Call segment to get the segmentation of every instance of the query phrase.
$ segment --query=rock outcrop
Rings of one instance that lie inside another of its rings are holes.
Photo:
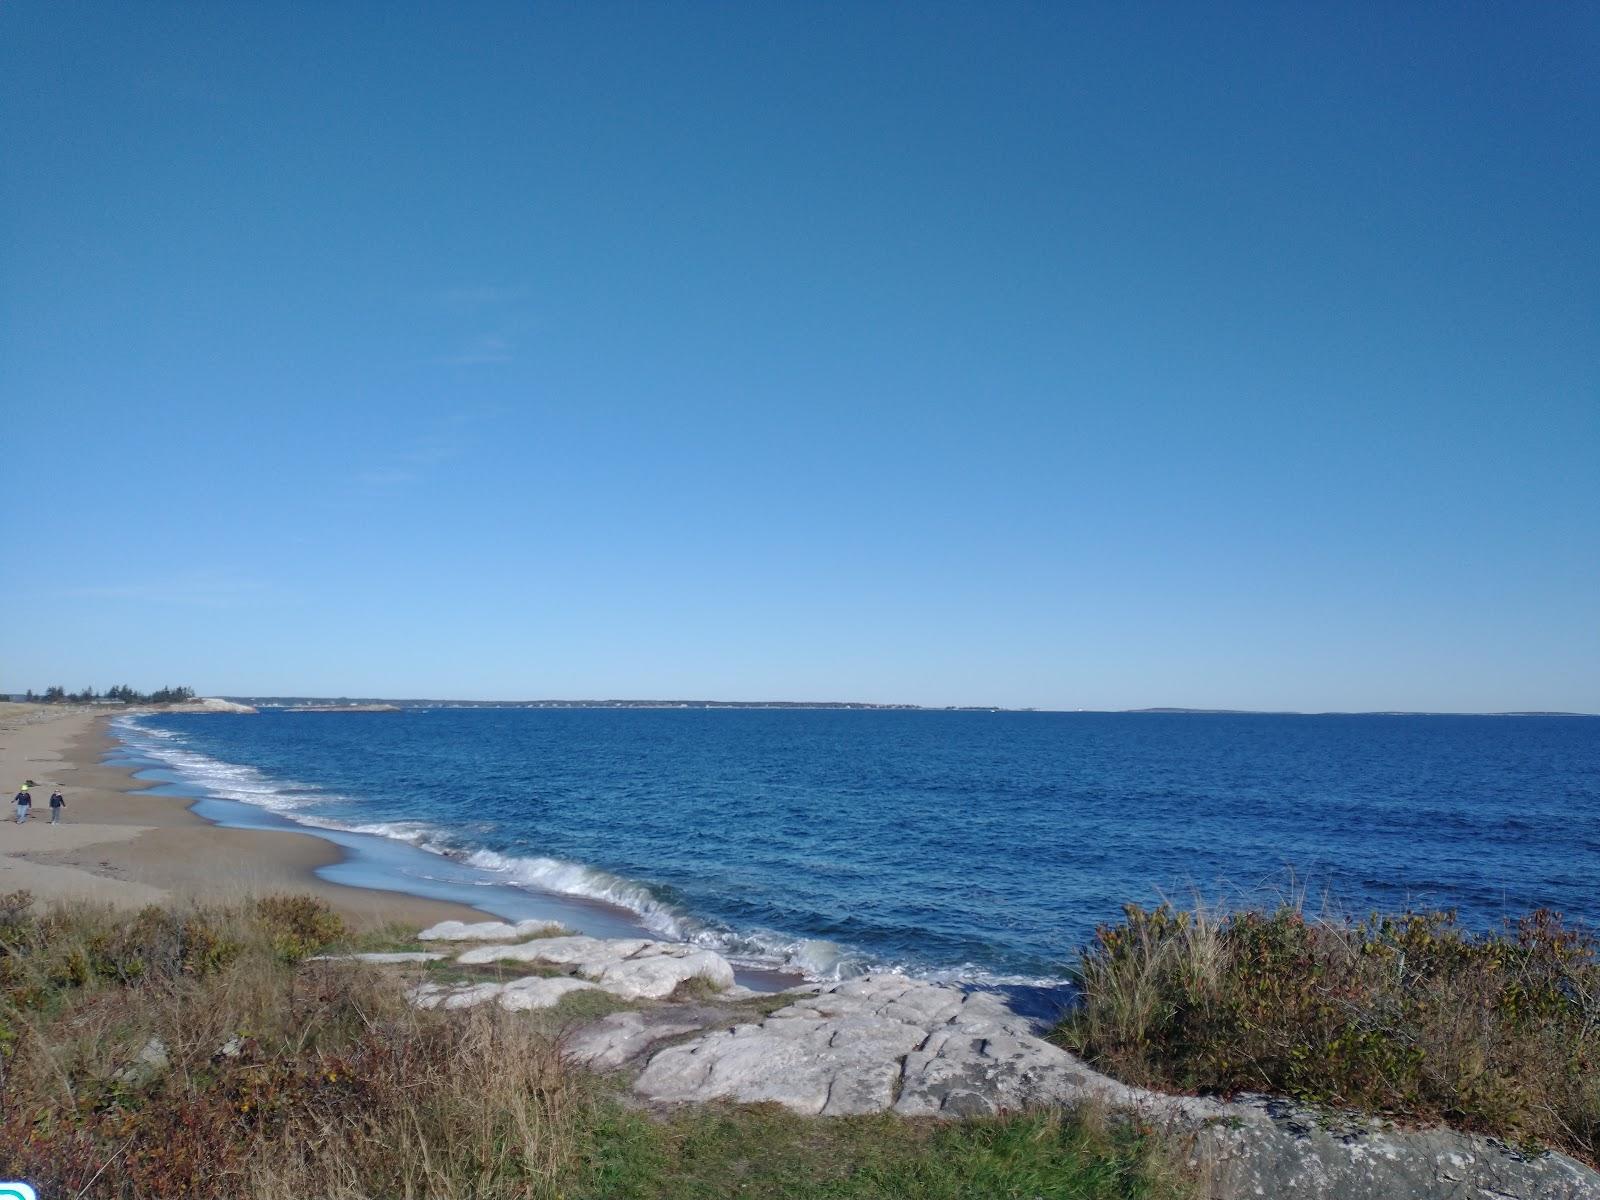
[[[606,990],[628,999],[662,999],[690,980],[703,979],[714,991],[729,988],[735,983],[731,965],[716,952],[682,944],[657,942],[644,939],[598,939],[584,936],[552,937],[514,945],[502,944],[474,948],[456,957],[462,965],[478,965],[504,961],[535,963],[569,968],[582,977],[594,981]]]
[[[1364,1117],[1342,1118],[1265,1097],[1251,1097],[1222,1106],[1225,1113],[1193,1133],[1189,1158],[1218,1200],[1248,1200],[1255,1197],[1344,1200],[1595,1200],[1600,1196],[1600,1175],[1565,1155],[1551,1153],[1525,1154],[1495,1139],[1442,1128],[1404,1130]]]
[[[531,964],[567,973],[535,975],[510,980],[447,984],[427,981],[411,989],[408,997],[419,1007],[463,1008],[491,1002],[516,1010],[551,1007],[572,990],[602,990],[625,1000],[664,999],[688,981],[702,980],[710,991],[744,992],[734,988],[734,972],[726,960],[714,952],[685,945],[640,939],[598,939],[578,935],[474,947],[455,956],[460,966],[484,966],[504,962]],[[436,940],[444,936],[467,940],[483,935],[485,928],[495,924],[467,925],[447,921],[419,935]],[[367,961],[415,962],[440,960],[447,956],[430,951],[387,955],[351,955],[346,957]],[[525,922],[518,926],[500,925],[500,929],[514,932],[543,922]],[[705,1021],[684,1032],[704,1027]]]
[[[910,1117],[958,1118],[1043,1106],[1094,1104],[1131,1115],[1177,1140],[1213,1200],[1600,1200],[1600,1175],[1565,1155],[1522,1153],[1491,1138],[1444,1129],[1402,1130],[1378,1119],[1318,1112],[1262,1096],[1230,1101],[1164,1094],[1121,1084],[1040,1036],[1038,1028],[995,996],[886,974],[798,988],[772,1012],[751,1004],[722,956],[697,947],[651,941],[567,936],[475,946],[456,955],[457,964],[529,963],[563,974],[461,984],[423,983],[410,992],[418,1006],[456,1008],[492,1002],[513,1010],[549,1007],[576,990],[599,989],[638,1003],[635,1010],[614,1013],[569,1032],[563,1051],[571,1060],[597,1070],[636,1070],[634,1092],[653,1103],[774,1102],[804,1114],[829,1116],[890,1111]],[[472,940],[497,923],[446,924],[425,932],[434,940]],[[693,978],[705,980],[710,997],[659,1003]],[[522,931],[527,922],[494,930]]]
[[[718,1030],[654,1053],[634,1083],[637,1093],[656,1102],[771,1101],[805,1114],[839,1115],[890,1110],[909,1116],[965,1117],[1040,1105],[1100,1104],[1131,1113],[1179,1137],[1217,1200],[1263,1197],[1305,1200],[1600,1200],[1600,1175],[1560,1154],[1523,1155],[1493,1139],[1445,1129],[1403,1131],[1373,1119],[1339,1119],[1257,1096],[1231,1102],[1163,1094],[1119,1084],[1043,1038],[996,997],[890,976],[877,976],[817,987],[761,1020]]]
[[[553,1007],[571,992],[582,990],[598,990],[595,984],[568,976],[530,976],[503,982],[487,982],[457,985],[428,983],[420,984],[408,993],[411,1002],[421,1008],[441,1007],[448,1009],[467,1008],[494,1001],[507,1010],[518,1011]]]
[[[258,710],[251,706],[214,697],[196,699],[168,706],[164,710],[172,713],[193,714],[205,713],[216,714],[256,714]]]
[[[1010,1011],[998,997],[884,974],[805,989],[809,993],[757,1022],[737,1025],[655,1054],[636,1081],[635,1090],[649,1099],[666,1102],[776,1102],[795,1111],[815,1115],[850,1115],[891,1109],[910,1116],[970,1116],[1058,1101],[1067,1090],[1121,1104],[1134,1098],[1133,1091],[1108,1080],[1098,1080],[1070,1054],[1034,1036],[1030,1022]]]
[[[638,1058],[663,1041],[701,1030],[710,1022],[706,1012],[687,1012],[675,1005],[648,1011],[628,1010],[612,1014],[579,1030],[568,1038],[564,1050],[567,1059],[596,1070],[615,1070]]]
[[[557,922],[534,919],[511,924],[499,921],[468,923],[455,920],[447,920],[423,930],[417,935],[419,940],[452,942],[483,941],[505,942],[562,933],[564,928]]]

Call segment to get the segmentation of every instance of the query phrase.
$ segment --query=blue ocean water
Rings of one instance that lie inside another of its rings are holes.
[[[388,840],[415,860],[394,866],[393,887],[443,871],[488,889],[609,901],[659,933],[713,944],[748,964],[786,966],[820,977],[886,966],[937,978],[1010,983],[1059,981],[1081,945],[1127,901],[1255,898],[1296,887],[1353,912],[1410,905],[1449,906],[1480,927],[1540,905],[1600,923],[1600,719],[1559,717],[1323,716],[782,710],[437,708],[392,714],[263,712],[255,717],[158,715],[116,722],[129,749],[193,792],[271,810],[294,821]]]

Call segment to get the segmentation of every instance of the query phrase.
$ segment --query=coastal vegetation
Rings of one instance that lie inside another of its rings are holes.
[[[148,693],[139,692],[128,685],[120,684],[99,692],[90,685],[77,692],[69,693],[60,685],[51,686],[41,695],[36,695],[30,688],[24,696],[24,701],[49,704],[64,703],[91,703],[102,701],[129,704],[155,704],[182,703],[195,699],[196,694],[193,688],[186,686],[173,687],[169,685]]]
[[[1404,1122],[1441,1122],[1527,1144],[1553,1146],[1592,1163],[1600,1162],[1600,940],[1543,909],[1488,934],[1469,931],[1449,912],[1407,913],[1359,920],[1307,917],[1298,906],[1226,914],[1161,906],[1150,910],[1128,905],[1123,922],[1101,928],[1078,968],[1083,1001],[1058,1025],[1055,1038],[1111,1074],[1148,1087],[1226,1095],[1251,1092],[1285,1095],[1311,1104],[1385,1114]]]
[[[0,1177],[29,1178],[45,1196],[235,1198],[428,1196],[440,1200],[540,1197],[687,1200],[691,1197],[908,1198],[1040,1197],[1051,1200],[1182,1196],[1185,1186],[1150,1133],[1087,1113],[1036,1112],[962,1122],[912,1121],[894,1117],[804,1118],[770,1106],[689,1108],[650,1113],[626,1102],[613,1081],[572,1067],[562,1058],[563,1023],[583,1020],[579,1012],[510,1013],[494,1008],[419,1011],[403,995],[418,975],[314,958],[324,951],[394,944],[396,930],[354,930],[315,898],[273,897],[226,906],[150,907],[132,915],[81,903],[42,909],[24,892],[0,898]]]

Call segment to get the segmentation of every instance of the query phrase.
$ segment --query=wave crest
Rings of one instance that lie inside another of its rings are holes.
[[[646,884],[594,866],[547,856],[508,854],[485,848],[463,848],[452,844],[444,830],[422,821],[347,822],[306,811],[308,807],[350,798],[309,785],[273,778],[252,767],[226,762],[187,748],[181,733],[144,725],[134,716],[121,716],[110,723],[117,737],[137,754],[166,766],[185,784],[207,795],[258,806],[308,828],[369,835],[402,842],[480,870],[491,879],[529,890],[604,903],[632,913],[646,930],[661,938],[698,945],[715,950],[739,965],[799,974],[812,981],[833,981],[869,973],[894,973],[967,986],[1059,986],[1063,980],[996,975],[970,963],[957,968],[931,968],[909,962],[884,962],[851,947],[825,939],[797,937],[766,928],[740,932],[710,923],[663,899]]]

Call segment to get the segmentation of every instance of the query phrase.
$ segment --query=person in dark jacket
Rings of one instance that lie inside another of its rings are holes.
[[[62,812],[66,803],[61,792],[58,788],[53,790],[49,800],[49,805],[51,812],[51,825],[61,823]]]
[[[14,799],[16,818],[16,822],[21,825],[31,814],[31,807],[32,799],[31,794],[25,787],[16,794]]]

